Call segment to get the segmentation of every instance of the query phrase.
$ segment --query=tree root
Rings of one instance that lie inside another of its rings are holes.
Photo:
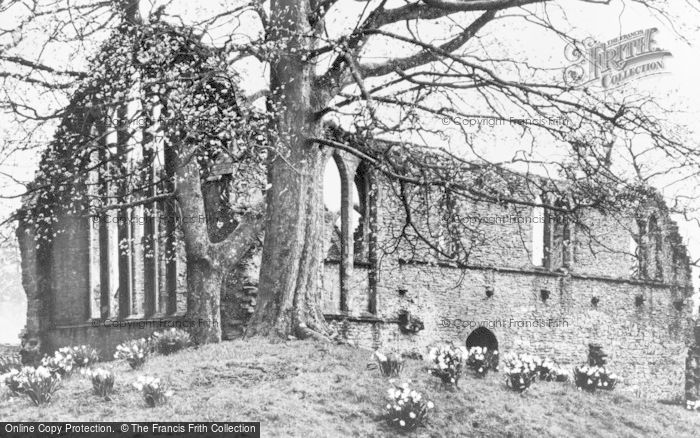
[[[295,331],[298,338],[303,340],[306,339],[312,339],[323,342],[328,343],[332,343],[332,338],[329,336],[321,332],[308,327],[305,323],[299,323]]]

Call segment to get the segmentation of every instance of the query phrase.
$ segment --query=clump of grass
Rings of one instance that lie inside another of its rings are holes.
[[[89,370],[85,373],[87,377],[91,379],[94,394],[107,399],[113,391],[115,380],[115,376],[111,371],[100,368],[92,370]]]
[[[28,396],[35,405],[42,405],[50,402],[55,392],[59,389],[61,380],[60,376],[56,373],[52,372],[42,365],[35,369],[30,369],[26,372],[26,376],[22,383],[23,393]]]
[[[403,368],[404,364],[402,357],[394,352],[390,352],[385,354],[375,350],[374,356],[377,363],[377,367],[382,375],[385,377],[395,377],[399,376]]]
[[[152,344],[156,352],[166,355],[174,353],[190,346],[192,343],[191,337],[189,333],[181,329],[175,328],[171,328],[171,329],[161,332],[154,333],[152,337]]]
[[[73,349],[69,347],[63,347],[54,352],[53,356],[45,356],[41,362],[41,366],[46,368],[53,374],[59,375],[60,377],[65,378],[71,375],[76,365],[74,359]]]
[[[142,338],[142,339],[128,341],[121,344],[116,347],[116,352],[113,358],[124,360],[129,364],[132,369],[137,369],[143,366],[146,361],[152,347],[146,339]]]
[[[536,372],[540,380],[559,382],[565,382],[569,381],[569,374],[565,369],[556,364],[553,360],[546,358],[543,360],[536,356],[533,359],[537,367]]]
[[[95,348],[85,345],[78,346],[71,347],[72,357],[73,355],[74,366],[82,368],[88,367],[93,365],[99,361],[99,356],[97,351]]]
[[[8,372],[3,375],[3,382],[10,392],[11,395],[16,396],[20,395],[24,393],[24,383],[27,379],[27,374],[33,372],[33,367],[23,367],[19,369],[12,369]]]
[[[166,384],[164,383],[158,378],[147,376],[142,376],[132,385],[137,389],[142,392],[142,394],[146,403],[149,407],[153,407],[165,404],[170,396],[174,393],[168,389]]]

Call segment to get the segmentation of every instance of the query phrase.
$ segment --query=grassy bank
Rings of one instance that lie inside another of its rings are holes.
[[[77,373],[66,380],[50,405],[36,408],[25,398],[10,397],[4,388],[0,401],[0,418],[4,421],[188,421],[261,421],[262,436],[312,436],[316,437],[355,436],[398,436],[379,418],[386,403],[386,391],[391,384],[376,371],[367,369],[372,360],[370,352],[344,346],[326,345],[298,341],[285,344],[235,341],[185,351],[169,356],[153,356],[141,371],[133,371],[123,362],[107,363],[103,366],[117,372],[116,392],[108,401],[92,395],[90,382]],[[700,436],[700,414],[685,411],[681,407],[634,399],[614,392],[590,394],[578,391],[569,384],[538,382],[522,396],[505,389],[500,374],[492,374],[481,380],[467,375],[460,383],[460,390],[445,391],[434,377],[428,375],[425,362],[408,360],[400,381],[412,380],[412,385],[435,403],[429,424],[408,436],[451,437],[459,436],[480,437],[695,437]],[[175,393],[167,405],[155,408],[147,408],[140,394],[130,385],[141,374],[157,376],[169,381]]]

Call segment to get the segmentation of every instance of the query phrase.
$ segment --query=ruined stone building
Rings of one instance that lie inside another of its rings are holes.
[[[319,274],[323,309],[329,324],[346,340],[368,348],[393,348],[420,353],[437,342],[452,341],[462,346],[483,345],[502,351],[526,352],[546,356],[568,366],[585,362],[589,344],[600,344],[609,357],[610,366],[625,380],[619,390],[646,397],[674,397],[683,392],[686,359],[693,334],[689,258],[676,225],[658,199],[622,219],[591,211],[583,212],[578,225],[546,208],[514,206],[456,199],[447,204],[432,204],[429,193],[413,192],[414,198],[427,197],[413,221],[435,237],[441,255],[414,238],[420,227],[406,235],[406,212],[396,184],[362,161],[343,152],[329,153],[327,179],[337,181],[326,188],[327,216],[324,235],[325,261]],[[62,196],[27,196],[18,229],[28,310],[24,349],[47,352],[64,345],[91,344],[107,357],[125,339],[143,337],[183,320],[186,313],[186,274],[183,248],[178,235],[177,210],[171,201],[155,197],[162,187],[151,187],[150,201],[102,213],[99,217],[75,213]],[[220,294],[224,338],[239,337],[255,304],[260,247],[252,248],[248,258],[228,276]],[[228,184],[236,178],[236,166],[224,160],[208,166],[202,176],[203,195],[212,217],[188,219],[207,221],[213,234],[231,232],[218,215],[225,208]],[[66,160],[73,171],[85,175],[86,184],[71,188],[70,199],[111,190],[91,157],[72,161],[75,151],[66,146],[44,155],[43,162]],[[56,139],[98,132],[105,116],[74,107],[59,128]],[[139,143],[133,148],[161,155],[160,167],[150,167],[145,178],[171,171],[167,144],[156,152]],[[456,210],[461,222],[472,224],[468,232],[449,233]],[[456,262],[446,254],[457,246],[468,250],[469,258]],[[117,136],[105,136],[106,149],[122,147]],[[533,194],[533,204],[548,204],[547,193]],[[39,235],[49,236],[48,243],[38,245]],[[36,221],[44,213],[50,220]]]
[[[641,396],[654,397],[680,395],[684,381],[684,362],[693,339],[692,294],[689,260],[676,226],[661,205],[622,220],[591,211],[584,213],[580,225],[557,219],[555,212],[540,208],[521,208],[460,201],[462,218],[482,222],[472,228],[468,263],[454,263],[404,245],[390,252],[384,243],[394,241],[405,225],[405,212],[389,182],[381,177],[368,181],[368,170],[361,162],[336,155],[342,190],[341,220],[336,232],[340,246],[331,242],[322,278],[326,315],[347,339],[369,347],[393,346],[403,351],[414,349],[419,352],[439,340],[450,340],[465,346],[482,345],[505,352],[514,351],[538,354],[572,366],[585,362],[589,344],[600,344],[609,356],[612,368],[625,379],[624,390]],[[350,216],[358,199],[360,206],[353,221]]]

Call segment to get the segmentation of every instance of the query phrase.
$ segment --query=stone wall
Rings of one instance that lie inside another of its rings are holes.
[[[42,356],[42,339],[49,326],[50,318],[49,297],[47,293],[46,278],[40,274],[40,260],[37,248],[37,237],[34,227],[28,225],[23,217],[21,217],[16,232],[20,252],[22,273],[22,283],[27,299],[27,313],[26,324],[21,337],[22,356],[25,363],[31,363],[36,361]]]
[[[397,251],[380,257],[375,284],[364,282],[364,276],[355,277],[354,272],[364,273],[368,268],[354,265],[353,284],[348,287],[350,307],[347,312],[329,312],[333,327],[353,344],[368,348],[392,348],[424,354],[435,343],[450,341],[463,346],[468,336],[477,326],[485,326],[495,334],[502,352],[531,353],[549,357],[570,368],[586,361],[589,343],[600,344],[608,355],[609,367],[624,379],[619,391],[647,398],[673,398],[682,395],[685,383],[685,363],[693,325],[689,298],[692,292],[685,248],[678,246],[677,228],[669,218],[658,212],[660,228],[664,231],[660,260],[663,280],[634,277],[632,267],[636,262],[630,253],[631,234],[636,224],[633,217],[622,221],[590,211],[585,218],[587,228],[573,229],[571,246],[572,258],[567,268],[549,269],[532,263],[533,225],[525,223],[485,224],[477,228],[478,238],[472,238],[469,264],[459,266],[434,256],[424,248],[417,252],[416,246],[398,242]],[[382,187],[377,215],[379,246],[389,247],[404,225],[400,207],[385,183]],[[510,215],[533,217],[533,210],[470,204],[462,211],[474,217],[489,217]],[[326,278],[338,276],[334,263],[324,267],[324,287],[323,296],[327,299],[338,299],[337,283]],[[423,321],[424,329],[414,335],[400,330],[399,316],[403,311]],[[374,315],[366,313],[365,302],[372,293],[376,293],[377,311]],[[325,302],[324,309],[338,309],[338,304]]]
[[[439,342],[451,341],[463,346],[468,335],[478,326],[489,328],[497,338],[501,351],[526,352],[550,357],[563,365],[574,366],[585,362],[589,343],[599,343],[609,356],[609,366],[625,380],[619,389],[638,396],[668,398],[682,394],[688,337],[692,327],[688,310],[676,310],[668,287],[562,276],[546,276],[533,272],[507,272],[491,270],[406,265],[384,270],[378,290],[378,309],[377,321],[348,318],[334,323],[351,341],[368,348],[388,347],[425,354],[429,347]],[[407,310],[424,321],[425,329],[417,334],[400,333],[396,319],[400,310]],[[634,299],[639,292],[647,298],[639,307]],[[549,298],[544,301],[541,290],[549,291]],[[486,294],[487,285],[494,291],[490,298]],[[594,305],[592,301],[595,296],[600,300]]]
[[[256,304],[258,287],[258,274],[260,267],[261,250],[255,247],[236,268],[225,277],[221,294],[221,310],[222,338],[228,340],[241,337],[244,333],[246,324],[252,315]]]
[[[50,256],[51,287],[53,304],[52,320],[55,325],[71,324],[90,320],[89,250],[88,227],[87,218],[81,218],[76,215],[59,216],[56,228],[58,231],[54,237],[51,245]]]

